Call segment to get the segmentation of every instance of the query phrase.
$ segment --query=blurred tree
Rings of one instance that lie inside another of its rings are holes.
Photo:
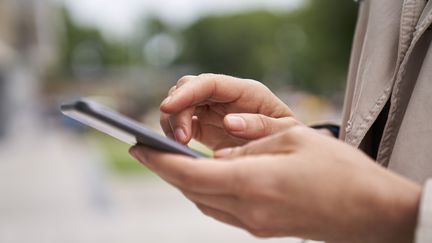
[[[315,92],[326,93],[343,88],[346,76],[355,25],[357,13],[357,5],[352,1],[326,0],[327,1],[311,0],[307,6],[303,9],[294,14],[294,18],[305,34],[306,47],[300,52],[297,53],[296,58],[290,64],[297,84],[301,87]]]
[[[181,33],[178,29],[171,26],[156,16],[152,16],[141,20],[142,24],[138,27],[137,34],[135,37],[133,50],[139,50],[141,51],[131,55],[135,56],[134,60],[140,60],[134,63],[142,63],[154,68],[169,68],[177,57],[181,49],[180,44]]]
[[[100,30],[93,27],[79,25],[73,20],[67,10],[65,8],[63,11],[64,24],[65,32],[62,39],[62,48],[61,58],[62,62],[61,67],[64,74],[75,75],[77,71],[80,72],[88,72],[97,73],[116,66],[123,66],[127,65],[129,61],[128,52],[128,48],[126,44],[119,41],[108,40],[101,34]]]
[[[263,78],[267,64],[277,54],[274,41],[274,36],[280,26],[283,22],[280,17],[268,12],[259,11],[228,16],[206,17],[196,22],[184,31],[184,52],[179,62],[188,62],[195,65],[204,72],[210,72],[221,73],[254,78]]]
[[[132,65],[137,66],[146,65],[150,68],[170,70],[176,65],[186,64],[201,72],[221,73],[260,80],[276,88],[280,85],[289,84],[301,89],[322,94],[332,94],[342,90],[345,79],[356,17],[356,4],[352,1],[328,0],[306,0],[306,5],[294,11],[277,13],[262,11],[243,12],[231,15],[210,16],[204,17],[184,29],[175,28],[157,17],[151,17],[144,19],[132,38],[123,42],[105,38],[98,29],[76,24],[64,9],[65,34],[63,39],[62,70],[69,74],[76,74],[77,71],[95,73],[114,67]]]
[[[312,92],[326,94],[341,90],[345,79],[356,17],[356,5],[351,1],[329,0],[310,0],[304,7],[296,11],[283,14],[275,14],[264,11],[259,11],[244,13],[228,16],[216,16],[204,17],[184,30],[184,52],[177,62],[194,64],[202,72],[224,73],[237,76],[264,80],[271,85],[278,85],[281,81]]]

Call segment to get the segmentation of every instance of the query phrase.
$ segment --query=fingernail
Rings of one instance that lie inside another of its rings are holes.
[[[232,153],[233,149],[234,148],[226,148],[224,149],[220,149],[222,150],[215,151],[214,155],[216,158],[220,158],[229,156]]]
[[[229,128],[234,131],[244,131],[246,128],[246,124],[245,120],[241,117],[240,116],[228,115],[226,118]]]
[[[176,140],[183,142],[187,140],[187,136],[184,130],[185,129],[179,128],[178,127],[175,131],[175,136]]]
[[[161,105],[164,106],[168,104],[168,102],[169,104],[172,98],[172,96],[168,96],[162,103]]]

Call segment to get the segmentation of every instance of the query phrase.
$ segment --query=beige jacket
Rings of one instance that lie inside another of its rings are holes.
[[[432,31],[430,27],[432,23],[432,1],[422,0],[359,0],[360,9],[350,66],[342,126],[341,139],[352,145],[360,148],[376,159],[379,163],[393,171],[419,183],[425,185],[417,230],[416,243],[432,243],[432,181],[427,183],[428,178],[432,178],[432,47],[431,43]]]

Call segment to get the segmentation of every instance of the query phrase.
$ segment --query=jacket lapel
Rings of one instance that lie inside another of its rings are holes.
[[[402,62],[410,46],[415,35],[415,31],[417,30],[417,25],[419,22],[420,15],[424,12],[425,4],[424,0],[404,0],[402,12],[401,17],[399,42],[398,59],[398,66]],[[429,6],[432,6],[430,3]]]
[[[425,7],[422,14],[419,19],[418,23],[418,27],[423,24],[427,24],[428,17],[430,19],[431,14],[432,16],[432,1],[428,1],[428,2]],[[429,19],[429,23],[430,25],[430,21]]]
[[[392,89],[391,105],[387,122],[382,138],[377,158],[380,163],[387,166],[392,152],[393,147],[401,121],[400,117],[402,117],[407,105],[409,94],[412,90],[414,82],[404,82],[404,77],[407,71],[410,59],[415,49],[423,34],[432,22],[432,1],[429,1],[426,6],[423,0],[404,0],[404,9],[401,20],[401,33],[403,34],[405,28],[410,30],[414,32],[408,42],[402,43],[399,48],[406,49],[399,53],[401,63],[397,71],[395,82]],[[417,21],[412,25],[413,21],[406,21],[410,19],[404,19],[404,14],[412,18],[417,16]]]

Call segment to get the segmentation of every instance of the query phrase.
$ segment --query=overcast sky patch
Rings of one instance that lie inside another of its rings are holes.
[[[303,0],[215,0],[211,1],[201,0],[105,0],[63,0],[75,19],[82,24],[88,24],[96,26],[106,33],[122,36],[131,35],[140,19],[151,16],[157,16],[172,24],[184,25],[188,24],[202,16],[210,14],[214,14],[231,13],[249,9],[267,9],[273,11],[288,11],[296,8],[302,5]]]

